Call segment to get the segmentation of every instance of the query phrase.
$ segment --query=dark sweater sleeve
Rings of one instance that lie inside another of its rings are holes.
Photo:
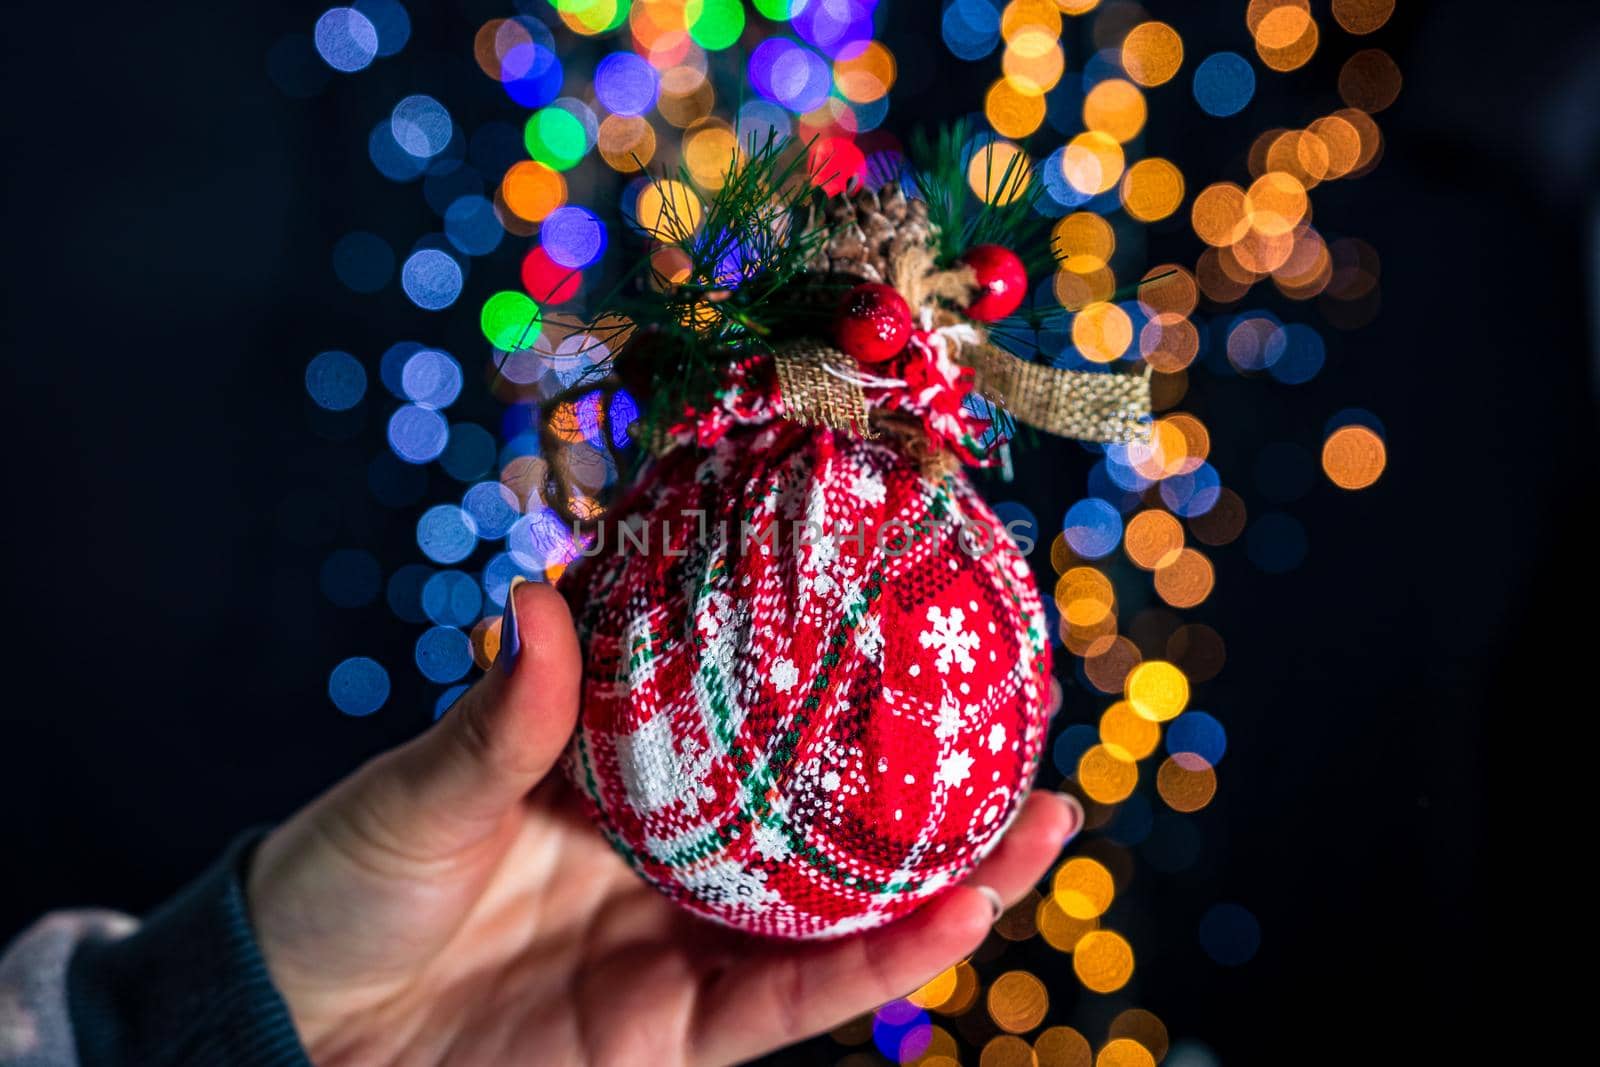
[[[85,1067],[113,1065],[221,1065],[305,1067],[310,1064],[284,1002],[272,982],[255,939],[245,901],[242,871],[262,833],[256,830],[237,839],[214,866],[151,916],[130,936],[117,940],[89,939],[76,948],[67,969],[67,1000],[79,1061]]]

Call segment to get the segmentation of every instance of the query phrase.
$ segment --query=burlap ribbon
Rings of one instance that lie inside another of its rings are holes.
[[[976,370],[975,391],[1022,423],[1057,436],[1102,443],[1127,442],[1147,438],[1151,403],[1148,373],[1073,371],[1027,362],[988,343],[963,347],[958,358]],[[870,415],[865,391],[853,376],[855,360],[824,342],[807,339],[782,345],[774,352],[778,383],[787,418],[800,424],[847,430],[871,438]]]
[[[781,345],[774,353],[774,365],[786,418],[797,423],[849,431],[863,437],[873,438],[865,392],[853,372],[857,361],[828,344],[810,339],[801,339]]]
[[[1071,371],[1025,361],[982,339],[977,345],[963,344],[953,357],[975,369],[975,391],[1022,423],[1054,435],[1092,442],[1115,443],[1147,439],[1152,408],[1148,368],[1142,373]],[[870,437],[868,401],[860,384],[854,378],[855,360],[824,342],[806,339],[781,346],[774,352],[780,391],[788,419],[804,424],[851,430]],[[933,250],[920,245],[902,252],[891,266],[892,283],[913,310],[927,307],[941,324],[959,319],[946,305],[966,306],[978,284],[969,267],[935,270]]]
[[[1065,370],[1023,360],[986,343],[965,353],[977,374],[976,391],[1021,422],[1057,436],[1102,443],[1124,443],[1148,438],[1152,406],[1148,369],[1142,373],[1126,373]]]

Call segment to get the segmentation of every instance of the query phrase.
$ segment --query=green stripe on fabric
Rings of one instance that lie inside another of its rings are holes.
[[[605,806],[602,802],[593,768],[586,736],[580,731],[575,737],[575,745],[580,765],[583,771],[584,789],[600,810],[604,812]],[[608,843],[631,865],[638,866],[638,857],[634,850],[623,841],[620,835],[602,819],[601,826]]]

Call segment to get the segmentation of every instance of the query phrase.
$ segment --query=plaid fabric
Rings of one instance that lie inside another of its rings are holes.
[[[1031,783],[1046,733],[1050,656],[1041,603],[1028,567],[962,473],[930,483],[913,463],[886,446],[836,431],[775,421],[732,427],[708,449],[679,448],[656,463],[601,529],[593,555],[571,568],[560,584],[572,604],[585,650],[584,705],[565,766],[611,843],[661,892],[701,915],[750,932],[793,938],[828,938],[886,923],[961,880],[997,842]]]

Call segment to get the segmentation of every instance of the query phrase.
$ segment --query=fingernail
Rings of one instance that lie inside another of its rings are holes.
[[[1081,802],[1073,793],[1058,790],[1057,794],[1069,809],[1070,817],[1070,823],[1063,844],[1070,841],[1081,831],[1086,821],[1086,814]]]
[[[497,665],[503,673],[509,675],[513,671],[522,646],[515,606],[515,595],[517,587],[527,580],[519,575],[512,579],[507,595],[502,621],[499,652],[497,658]]]
[[[989,903],[992,913],[992,921],[997,921],[1003,911],[1003,903],[997,891],[986,885],[976,885],[972,887]]]

